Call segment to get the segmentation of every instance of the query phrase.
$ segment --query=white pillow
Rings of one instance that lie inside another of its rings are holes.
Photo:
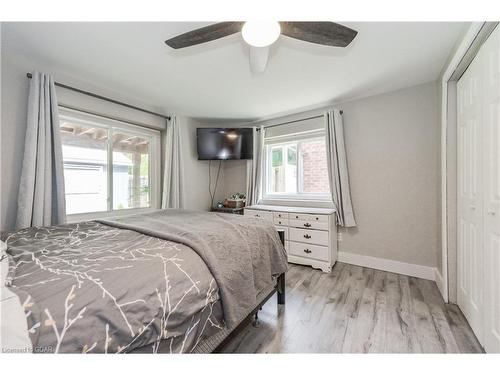
[[[12,292],[5,284],[5,279],[9,269],[9,260],[6,252],[7,248],[6,244],[0,240],[1,258],[1,268],[0,303],[0,313],[1,317],[0,324],[0,349],[3,353],[12,352],[32,352],[32,344],[29,336],[27,322],[24,310],[17,295]]]

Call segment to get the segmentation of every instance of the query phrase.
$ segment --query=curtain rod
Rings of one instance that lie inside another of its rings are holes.
[[[313,119],[320,118],[324,116],[322,113],[321,115],[311,116],[312,117],[303,118],[282,123],[272,125],[264,126],[262,127],[266,129],[268,128],[271,128],[279,126],[281,126],[302,121],[310,120]],[[340,112],[341,116],[343,113],[342,109]],[[259,128],[255,129],[258,131],[261,129]]]
[[[161,131],[165,129],[163,129],[146,124],[125,119],[117,117],[107,115],[100,113],[87,110],[60,103],[58,103],[58,107],[72,111],[76,111],[104,118],[129,124],[136,126],[153,130],[157,131]]]
[[[153,115],[169,120],[172,118],[166,115],[151,111],[138,107],[119,101],[103,96],[87,91],[63,84],[58,82],[54,82],[55,85],[63,88],[67,89],[89,96],[106,101],[139,111]],[[27,77],[31,79],[33,74],[27,72]]]

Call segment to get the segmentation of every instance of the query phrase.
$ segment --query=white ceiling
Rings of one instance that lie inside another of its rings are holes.
[[[268,65],[265,73],[251,74],[248,61],[248,48],[239,34],[205,44],[182,50],[173,50],[164,45],[164,40],[208,23],[167,22],[163,23],[11,23],[3,25],[2,36],[4,41],[26,55],[50,65],[54,69],[80,78],[84,81],[122,93],[169,112],[204,118],[254,119],[325,103],[343,101],[411,86],[437,79],[440,72],[451,50],[463,33],[467,24],[463,23],[343,23],[360,33],[348,48],[335,48],[316,45],[281,36],[271,48]]]

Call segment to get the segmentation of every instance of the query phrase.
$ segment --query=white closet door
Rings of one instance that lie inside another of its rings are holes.
[[[457,241],[458,249],[458,304],[463,312],[477,337],[482,343],[483,329],[482,315],[483,311],[483,272],[482,228],[481,161],[482,157],[481,118],[482,105],[481,100],[481,74],[483,70],[480,57],[481,50],[457,84],[458,94],[458,115],[457,119],[458,129],[458,169],[457,174],[458,182],[458,237]]]
[[[458,304],[487,353],[500,353],[500,30],[498,26],[482,47],[473,61],[458,83],[458,257]]]
[[[483,130],[484,148],[483,158],[484,182],[484,235],[485,272],[484,323],[484,348],[488,353],[500,352],[500,125],[500,30],[498,27],[482,47],[484,51],[484,71],[483,90],[484,96],[483,119]]]

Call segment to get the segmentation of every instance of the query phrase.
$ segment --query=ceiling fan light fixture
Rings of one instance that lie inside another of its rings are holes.
[[[242,35],[245,42],[252,46],[257,47],[265,47],[270,45],[274,43],[278,38],[280,36],[281,30],[280,24],[278,22],[268,21],[247,21],[243,26],[242,31]]]

